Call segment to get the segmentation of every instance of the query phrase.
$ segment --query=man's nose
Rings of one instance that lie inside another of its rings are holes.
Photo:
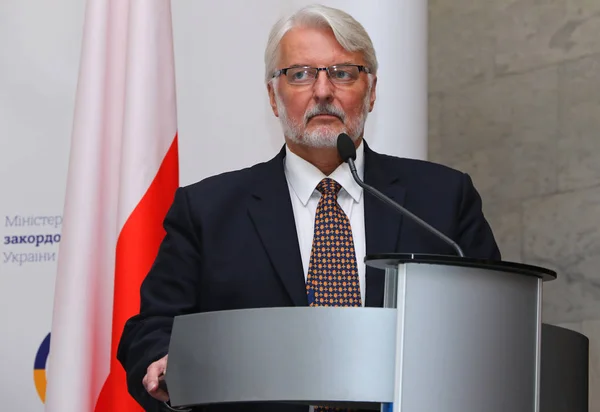
[[[315,100],[320,101],[329,101],[333,100],[334,87],[329,79],[328,75],[326,71],[322,70],[322,71],[317,72],[317,76],[314,83],[313,87],[314,91],[313,90]]]

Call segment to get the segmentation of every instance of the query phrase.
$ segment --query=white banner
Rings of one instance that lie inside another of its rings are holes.
[[[0,362],[3,366],[3,372],[0,376],[0,393],[2,400],[1,410],[42,411],[45,386],[45,376],[48,336],[50,331],[57,252],[60,239],[69,143],[77,78],[84,2],[77,0],[58,0],[50,2],[39,0],[3,0],[0,4],[0,120],[2,131],[0,138],[0,174],[2,184],[0,198],[0,300],[3,308],[0,314],[2,333],[0,348]]]
[[[0,297],[4,309],[0,315],[3,334],[0,359],[4,367],[0,380],[3,410],[43,411],[46,360],[51,321],[57,252],[60,235],[85,6],[83,0],[5,0],[0,3],[0,123],[3,132],[0,138],[0,171],[2,178],[0,210]],[[193,0],[177,0],[172,3],[174,26],[181,184],[186,185],[213,174],[262,162],[274,156],[283,144],[281,129],[269,106],[263,78],[263,57],[268,33],[273,23],[284,14],[312,2],[298,0],[283,2],[277,0],[208,2]],[[421,0],[398,1],[330,0],[323,4],[342,8],[356,17],[372,36],[380,64],[377,101],[367,121],[366,139],[375,150],[390,154],[418,158],[426,158],[426,77],[426,2]]]

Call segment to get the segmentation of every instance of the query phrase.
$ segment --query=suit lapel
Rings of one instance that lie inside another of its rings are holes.
[[[365,192],[364,204],[365,218],[366,246],[367,255],[379,253],[392,253],[397,251],[402,215],[397,212],[370,194]],[[386,157],[378,154],[369,149],[365,141],[365,182],[374,187],[403,206],[405,195],[405,189],[401,186],[399,178],[392,170],[386,170]],[[379,307],[383,306],[384,284],[384,271],[367,266],[366,271],[366,306]]]
[[[285,154],[285,148],[272,160],[264,164],[261,172],[252,191],[249,207],[249,213],[269,257],[285,289],[296,306],[307,306],[308,304],[301,258],[294,216],[288,187],[283,168],[283,161]]]

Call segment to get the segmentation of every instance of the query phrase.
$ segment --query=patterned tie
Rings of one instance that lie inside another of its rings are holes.
[[[317,190],[322,193],[316,212],[313,241],[306,286],[310,306],[361,306],[361,299],[358,272],[353,239],[349,220],[337,201],[338,192],[341,188],[340,184],[329,178],[325,178],[317,185]]]
[[[313,241],[306,286],[310,306],[361,306],[361,300],[359,280],[353,239],[349,219],[336,200],[341,188],[340,184],[329,178],[325,178],[318,184],[317,189],[322,195],[318,204],[316,212]],[[344,411],[341,409],[318,406],[314,406],[314,412]]]

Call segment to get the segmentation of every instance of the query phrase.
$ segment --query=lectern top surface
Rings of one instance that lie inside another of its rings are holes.
[[[471,258],[451,255],[412,254],[408,253],[384,253],[380,254],[373,254],[365,256],[365,261],[366,265],[380,269],[394,268],[403,263],[429,264],[438,265],[458,266],[476,268],[486,270],[501,271],[536,277],[540,278],[544,281],[554,280],[557,276],[556,272],[546,268],[513,262]]]

